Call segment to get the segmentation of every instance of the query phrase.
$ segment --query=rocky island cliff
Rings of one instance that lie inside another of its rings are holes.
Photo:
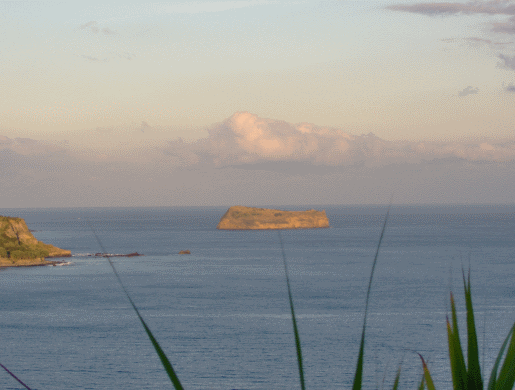
[[[48,265],[56,262],[46,260],[46,258],[67,257],[71,257],[71,251],[58,248],[52,245],[46,244],[37,240],[30,231],[23,219],[19,218],[0,216],[0,267],[25,266]]]
[[[289,229],[312,228],[324,228],[329,227],[329,221],[326,215],[325,210],[321,211],[314,210],[300,211],[287,211],[272,209],[237,206],[231,206],[228,210],[222,217],[216,229],[231,230],[246,230],[269,229]]]

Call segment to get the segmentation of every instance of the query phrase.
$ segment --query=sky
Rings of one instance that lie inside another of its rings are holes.
[[[135,0],[75,2],[17,0],[0,2],[0,207],[176,206],[373,204],[389,202],[415,204],[440,204],[515,203],[515,1],[501,0],[443,2],[398,0],[336,1],[283,1],[263,0],[147,2]]]

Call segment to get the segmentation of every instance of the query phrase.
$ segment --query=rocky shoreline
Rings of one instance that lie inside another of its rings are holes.
[[[0,258],[0,268],[19,267],[27,267],[50,266],[54,266],[66,263],[66,261],[62,260],[57,260],[35,259],[22,259],[18,260],[14,263],[9,259],[4,258]]]
[[[63,258],[71,256],[71,252],[37,240],[27,226],[25,221],[21,218],[0,216],[0,267],[22,267],[37,266],[56,265],[64,261],[46,260],[53,258]]]

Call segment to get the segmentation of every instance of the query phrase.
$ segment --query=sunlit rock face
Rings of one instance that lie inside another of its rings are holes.
[[[329,227],[329,222],[325,210],[321,211],[314,210],[300,211],[287,211],[272,209],[258,208],[239,206],[233,206],[228,209],[218,224],[217,229],[230,230],[251,230],[284,229],[321,228]]]
[[[61,249],[51,245],[38,241],[32,234],[22,218],[17,218],[0,216],[0,267],[41,265],[52,264],[52,262],[45,259],[51,257],[67,257],[71,256],[71,251]]]

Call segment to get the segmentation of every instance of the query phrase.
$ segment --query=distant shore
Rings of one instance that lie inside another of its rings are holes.
[[[61,264],[67,262],[64,260],[48,260],[39,258],[33,259],[17,259],[14,261],[9,258],[0,258],[0,268],[19,267],[30,267],[45,266]]]

